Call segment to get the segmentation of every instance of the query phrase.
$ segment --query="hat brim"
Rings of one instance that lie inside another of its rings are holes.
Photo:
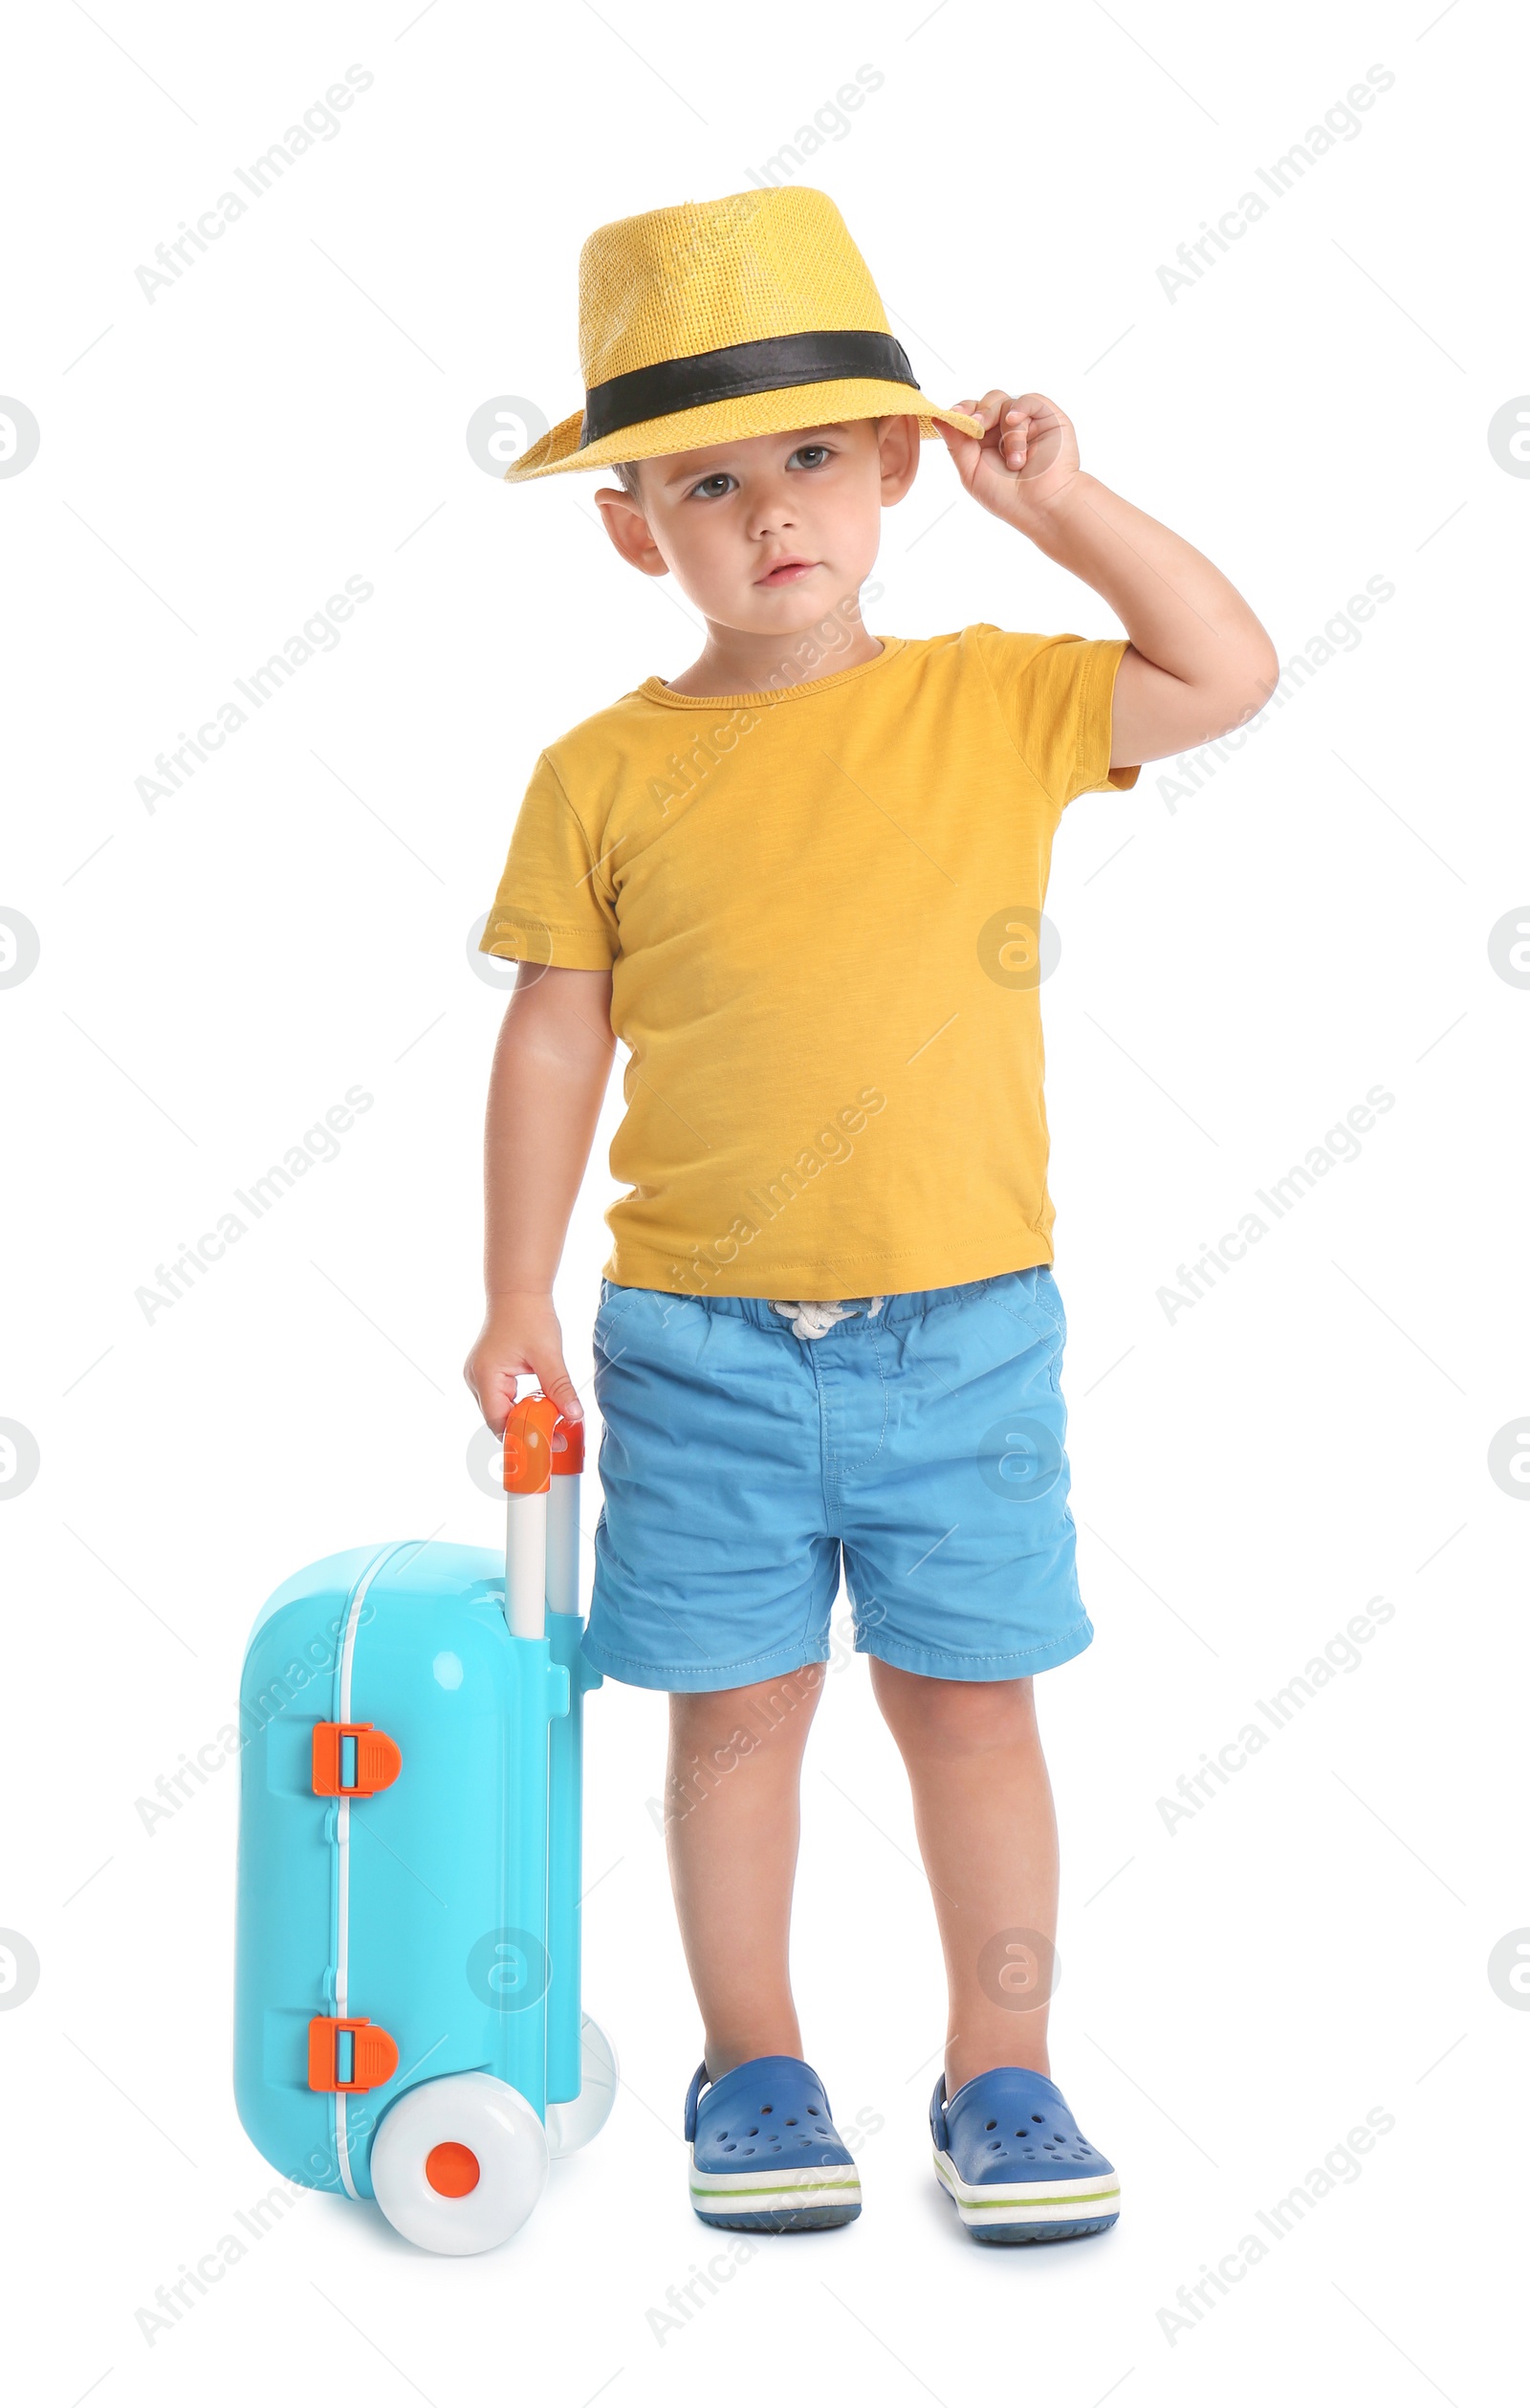
[[[556,425],[505,471],[504,482],[521,482],[567,471],[606,469],[620,462],[667,455],[763,434],[887,415],[916,415],[922,440],[933,438],[936,419],[974,438],[986,430],[968,413],[937,405],[916,387],[889,382],[852,379],[788,387],[698,406],[624,428],[580,449],[581,411]]]

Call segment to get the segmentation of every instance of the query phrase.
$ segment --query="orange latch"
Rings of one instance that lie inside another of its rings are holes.
[[[393,1740],[368,1723],[319,1722],[314,1726],[312,1748],[312,1788],[317,1796],[366,1797],[389,1786],[398,1778],[402,1764],[401,1751]]]
[[[552,1450],[551,1471],[555,1475],[576,1475],[582,1472],[584,1459],[584,1426],[582,1421],[569,1421],[560,1415],[551,1442]]]
[[[308,2047],[308,2087],[312,2092],[365,2091],[389,2080],[398,2068],[399,2050],[390,2034],[365,2018],[344,2019],[317,2016],[310,2020]]]
[[[551,1442],[554,1430],[560,1417],[556,1404],[542,1393],[529,1393],[512,1408],[505,1430],[503,1447],[503,1486],[507,1493],[520,1495],[545,1494],[550,1487]]]

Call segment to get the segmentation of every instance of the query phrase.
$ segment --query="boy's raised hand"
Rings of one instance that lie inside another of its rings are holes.
[[[955,465],[963,486],[983,507],[1011,525],[1023,527],[1027,519],[1050,507],[1080,473],[1081,463],[1076,432],[1069,419],[1045,396],[1032,391],[1016,397],[994,387],[979,401],[962,401],[954,406],[983,421],[985,432],[981,439],[971,437],[938,420],[934,422]]]
[[[1082,469],[1074,427],[1060,409],[1042,393],[1011,396],[995,387],[979,400],[953,405],[981,424],[982,437],[970,436],[935,420],[964,488],[976,501],[1096,591],[1117,616],[1127,637],[1112,690],[1109,760],[1118,768],[1140,764],[1201,746],[1252,717],[1279,688],[1282,670],[1273,641],[1232,583],[1195,548]]]
[[[539,1293],[500,1293],[491,1298],[481,1331],[464,1367],[464,1376],[492,1434],[501,1438],[516,1393],[517,1375],[530,1373],[568,1420],[583,1420],[582,1409],[563,1358],[560,1327],[550,1297]]]

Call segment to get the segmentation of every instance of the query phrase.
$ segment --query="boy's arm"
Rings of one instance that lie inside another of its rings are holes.
[[[501,1435],[514,1398],[517,1373],[530,1372],[571,1420],[583,1414],[564,1363],[559,1326],[552,1303],[553,1281],[597,1125],[615,1045],[610,1020],[612,973],[522,964],[501,1028],[490,1079],[485,1143],[485,1281],[487,1303],[483,1327],[465,1367],[465,1377],[495,1436]]]
[[[1088,583],[1111,605],[1130,638],[1114,685],[1111,767],[1138,764],[1205,743],[1260,710],[1279,680],[1279,663],[1270,637],[1232,583],[1195,548],[1081,469],[1075,429],[1055,404],[1036,392],[1016,398],[994,388],[980,401],[956,405],[984,421],[981,441],[936,422],[968,492],[993,514],[1024,534],[1051,558]]]

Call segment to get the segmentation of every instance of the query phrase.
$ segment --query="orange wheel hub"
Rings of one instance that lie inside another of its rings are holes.
[[[426,2179],[435,2192],[448,2198],[461,2198],[470,2193],[478,2184],[481,2171],[477,2157],[466,2145],[454,2142],[443,2142],[432,2148],[426,2160]]]

